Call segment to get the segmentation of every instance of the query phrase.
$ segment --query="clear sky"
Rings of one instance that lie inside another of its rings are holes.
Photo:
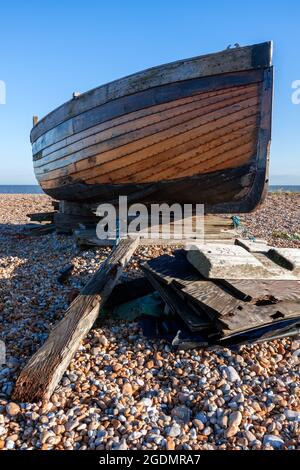
[[[300,106],[292,103],[292,82],[300,79],[300,0],[281,1],[255,0],[244,2],[239,1],[153,0],[128,0],[92,1],[61,0],[25,1],[10,0],[0,4],[0,79],[6,83],[6,105],[0,105],[0,184],[36,184],[32,168],[29,135],[34,114],[41,117],[70,98],[73,91],[84,91],[125,75],[159,64],[225,49],[230,44],[238,43],[244,45],[257,43],[272,39],[274,43],[275,87],[273,125],[273,137],[271,151],[271,183],[300,184]]]

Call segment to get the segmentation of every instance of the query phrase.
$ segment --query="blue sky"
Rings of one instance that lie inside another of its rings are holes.
[[[249,2],[225,1],[204,2],[194,0],[110,1],[74,0],[12,1],[0,5],[0,80],[5,81],[7,90],[6,105],[0,105],[0,184],[34,184],[29,137],[33,114],[41,117],[71,97],[73,91],[84,91],[112,80],[148,67],[188,57],[221,50],[236,42],[245,45],[272,39],[274,43],[275,87],[273,125],[273,137],[271,151],[271,183],[300,184],[300,106],[292,103],[292,82],[300,79],[300,2],[295,0],[283,2],[253,0]]]

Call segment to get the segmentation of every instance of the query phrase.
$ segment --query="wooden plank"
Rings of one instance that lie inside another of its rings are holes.
[[[247,98],[253,97],[258,95],[258,84],[245,86],[233,91],[223,90],[221,95],[220,90],[211,97],[212,93],[200,93],[195,95],[193,101],[189,97],[185,98],[183,104],[181,99],[174,100],[169,103],[164,104],[166,109],[158,109],[161,105],[152,106],[144,116],[143,110],[139,110],[137,118],[132,120],[129,112],[128,118],[118,125],[113,125],[114,121],[110,127],[105,123],[102,124],[102,128],[98,132],[94,132],[90,135],[51,152],[45,155],[46,151],[50,152],[48,147],[45,151],[39,152],[39,157],[36,161],[35,166],[37,168],[46,164],[55,163],[55,161],[72,154],[80,149],[87,148],[100,142],[109,141],[113,144],[117,138],[123,135],[127,135],[134,131],[140,129],[142,133],[150,126],[158,123],[162,123],[178,116],[184,117],[194,111],[198,114],[196,110],[208,110],[218,108],[224,104],[232,104]],[[118,117],[115,121],[118,122]]]
[[[154,287],[160,294],[163,299],[169,307],[174,314],[178,314],[181,318],[186,324],[192,332],[202,331],[204,330],[211,329],[212,325],[204,311],[202,313],[199,309],[197,313],[187,305],[187,303],[183,300],[181,298],[172,287],[158,281],[155,277],[151,275],[149,271],[145,270],[145,274]]]
[[[46,224],[41,224],[30,227],[30,224],[28,224],[28,231],[24,233],[29,236],[37,236],[46,235],[55,231],[56,228],[54,223],[48,223]]]
[[[72,262],[59,271],[61,272],[57,278],[57,282],[60,282],[58,283],[63,284],[68,280],[72,273],[74,268],[74,265],[73,266]]]
[[[95,234],[95,230],[88,229],[84,230],[79,229],[74,231],[75,238],[78,245],[82,247],[102,247],[115,246],[116,242],[114,238],[103,239],[99,239]],[[149,246],[147,245],[170,246],[185,246],[188,244],[192,243],[195,239],[187,238],[182,238],[178,239],[172,238],[146,238],[140,237],[140,245]],[[216,242],[216,235],[212,234],[206,236],[205,239],[212,243]],[[226,244],[233,244],[234,238],[229,237],[226,239],[222,239],[222,242]],[[136,234],[135,237],[132,234],[132,238],[138,237],[140,235]]]
[[[128,179],[134,175],[136,180],[142,180],[142,178],[153,175],[153,166],[157,167],[157,171],[167,170],[174,165],[184,160],[193,160],[203,158],[204,153],[222,144],[226,144],[229,140],[233,140],[255,131],[255,127],[257,119],[257,113],[251,114],[248,110],[247,117],[240,120],[235,120],[233,115],[227,115],[226,119],[231,121],[228,125],[220,126],[218,120],[215,123],[215,128],[211,126],[209,131],[205,134],[204,126],[196,129],[198,133],[190,132],[180,136],[180,141],[175,145],[171,142],[168,148],[152,155],[150,159],[146,158],[140,159],[132,163],[128,162],[127,168],[111,168],[112,177],[117,181],[124,181],[124,175]],[[108,169],[109,163],[104,167]],[[189,133],[190,139],[187,139]],[[93,182],[94,178],[89,181]],[[191,136],[196,135],[196,137]]]
[[[122,241],[102,265],[86,286],[82,290],[80,294],[71,304],[64,317],[53,329],[43,346],[34,354],[20,374],[13,395],[13,399],[20,402],[29,402],[41,400],[49,400],[54,390],[68,366],[80,343],[90,330],[98,315],[99,309],[107,299],[112,291],[122,271],[137,247],[139,243],[138,239]]]
[[[245,209],[246,212],[255,207],[250,205],[247,201],[244,205],[244,197],[247,191],[252,191],[251,183],[254,171],[250,164],[244,166],[223,171],[215,171],[201,175],[162,182],[138,184],[132,183],[117,185],[108,183],[101,185],[88,185],[78,181],[71,182],[63,179],[59,182],[58,186],[52,189],[47,189],[48,194],[66,200],[79,201],[83,202],[96,200],[100,202],[108,202],[114,204],[118,204],[120,194],[128,196],[128,201],[130,204],[137,202],[148,204],[153,203],[160,203],[167,200],[169,204],[180,201],[181,204],[188,203],[196,204],[200,201],[206,201],[206,211],[212,213],[218,212],[227,213],[227,207],[229,204],[232,212],[238,212]]]
[[[52,212],[33,213],[30,213],[26,215],[31,221],[37,221],[41,222],[46,221],[51,221],[52,223],[54,216],[55,212],[54,211]]]
[[[75,229],[81,227],[79,226],[90,227],[95,226],[100,219],[92,214],[89,216],[70,214],[55,213],[54,218],[54,223],[58,232],[66,233],[71,232]]]
[[[41,120],[33,129],[31,133],[31,142],[35,141],[38,137],[65,120],[70,118],[91,108],[123,96],[139,92],[150,88],[184,80],[215,75],[219,75],[244,70],[248,71],[254,68],[262,68],[270,66],[271,61],[272,47],[271,42],[256,45],[232,49],[213,54],[206,55],[167,64],[149,69],[99,87],[81,95],[76,101],[75,107],[73,99],[61,106]],[[259,56],[261,59],[256,60]]]
[[[182,294],[190,298],[194,302],[200,305],[202,309],[208,312],[213,319],[216,316],[221,317],[230,313],[240,305],[241,301],[227,292],[215,283],[203,279],[192,282],[189,282],[186,286],[181,289]]]
[[[72,215],[79,216],[85,216],[94,217],[97,215],[92,211],[91,207],[83,202],[79,204],[79,203],[67,201],[63,200],[59,202],[59,213],[62,214]]]
[[[224,246],[220,244],[213,245],[213,244],[208,245],[197,243],[188,247],[187,256],[188,261],[206,278],[222,279],[222,278],[245,279],[260,278],[267,274],[261,262],[256,259],[254,255],[248,252],[240,246]]]
[[[158,173],[151,172],[147,177],[144,177],[139,174],[139,182],[143,183],[148,182],[153,182],[157,181],[157,175],[165,181],[175,179],[178,174],[183,178],[186,177],[193,176],[199,173],[204,174],[216,170],[220,171],[225,169],[232,168],[236,165],[238,167],[249,163],[255,153],[256,142],[254,133],[250,134],[249,133],[242,138],[240,137],[234,139],[234,138],[225,144],[219,146],[221,147],[214,148],[207,151],[201,152],[201,149],[196,152],[196,156],[189,159],[185,154],[182,158],[180,162],[169,162],[169,167],[163,170],[158,169]]]
[[[270,249],[267,254],[261,253],[254,253],[254,256],[263,264],[265,268],[268,272],[268,276],[266,276],[266,279],[283,280],[300,280],[300,272],[296,269],[288,269],[292,266],[285,262],[281,262],[280,258],[275,257],[273,258],[270,254],[270,250],[272,253],[272,249]]]
[[[297,295],[292,289],[287,296],[282,295],[282,298],[289,297],[291,301],[286,300],[276,303],[275,299],[276,295],[274,287],[272,298],[263,299],[256,304],[252,304],[248,302],[243,302],[222,289],[221,286],[215,284],[211,281],[198,281],[189,283],[180,290],[181,294],[188,300],[196,305],[200,305],[201,309],[207,313],[218,329],[225,336],[255,328],[272,323],[272,322],[300,316],[300,307],[299,290]],[[260,293],[260,283],[256,282],[256,287]],[[228,285],[225,281],[224,285]]]
[[[167,255],[163,255],[157,258],[149,260],[142,265],[142,269],[150,273],[153,277],[158,278],[163,282],[167,284],[175,283],[177,286],[183,287],[189,283],[200,279],[200,273],[186,260],[186,254],[184,250],[176,250],[173,256]]]
[[[262,303],[267,301],[271,302],[284,301],[295,301],[300,300],[300,281],[271,280],[245,280],[225,279],[221,279],[220,282],[235,295],[242,299]]]
[[[283,320],[287,320],[291,318],[300,318],[300,301],[296,302],[280,302],[274,305],[266,305],[260,306],[244,303],[242,307],[239,305],[237,310],[232,311],[229,315],[220,317],[217,319],[223,326],[223,335],[226,336],[230,334],[248,330],[259,327],[259,326],[271,324],[277,321]]]
[[[136,151],[141,148],[143,143],[152,142],[154,136],[156,136],[156,141],[161,141],[163,136],[170,137],[182,128],[182,130],[189,130],[188,123],[191,122],[190,126],[192,129],[192,124],[201,118],[203,123],[206,123],[209,115],[213,113],[221,113],[222,110],[226,110],[225,116],[233,111],[257,105],[259,101],[259,97],[257,92],[245,93],[243,96],[231,97],[206,106],[201,106],[201,101],[195,109],[174,115],[174,110],[170,117],[158,116],[157,122],[146,124],[140,127],[134,126],[132,131],[126,132],[119,135],[114,135],[114,129],[101,133],[79,142],[73,145],[71,151],[66,156],[64,152],[59,151],[43,158],[35,166],[35,171],[37,175],[62,168],[75,161],[79,162],[92,155],[101,154],[105,152],[115,150],[121,147],[124,148],[124,153],[130,153],[131,148]],[[132,147],[127,147],[129,143]]]
[[[215,282],[205,279],[191,266],[187,263],[183,249],[175,253],[175,257],[164,255],[156,259],[147,261],[141,268],[162,284],[176,288],[176,292],[181,296],[186,304],[196,312],[199,310],[206,313],[219,331],[226,337],[238,332],[259,327],[277,321],[300,316],[300,295],[299,284],[284,281],[277,292],[277,283],[260,281],[246,281],[222,280]],[[251,299],[247,287],[256,293],[256,304],[242,301]]]
[[[245,249],[238,245],[230,246],[225,246],[221,244],[214,244],[207,245],[199,243],[189,245],[188,248],[187,258],[191,263],[204,277],[214,279],[221,279],[225,278],[238,280],[243,279],[288,280],[300,280],[300,271],[288,269],[288,265],[284,266],[277,263],[278,259],[275,256],[273,260],[270,254],[270,250],[266,253],[256,252],[250,253]],[[295,251],[293,259],[298,260],[298,255]]]

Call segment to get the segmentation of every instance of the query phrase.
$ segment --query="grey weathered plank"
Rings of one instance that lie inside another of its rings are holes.
[[[98,315],[99,309],[107,299],[112,291],[124,267],[129,260],[139,243],[138,239],[122,241],[102,265],[86,286],[82,290],[80,294],[71,304],[62,320],[56,325],[43,345],[32,357],[22,371],[17,381],[13,395],[13,399],[22,402],[42,400],[48,400],[69,364],[83,338],[87,335]]]
[[[143,264],[142,268],[157,278],[161,279],[163,283],[169,284],[173,283],[179,286],[179,287],[183,287],[190,282],[199,280],[200,275],[195,268],[189,264],[186,260],[185,252],[182,250],[175,252],[175,256],[163,255],[155,259],[150,260]]]
[[[231,334],[234,332],[243,331],[265,325],[281,320],[300,317],[300,301],[296,302],[280,302],[277,304],[273,304],[260,306],[244,303],[242,307],[234,311],[227,315],[218,318],[218,323],[223,324],[223,332],[224,336]]]
[[[250,252],[238,245],[211,244],[199,243],[188,245],[187,258],[189,261],[204,277],[212,279],[249,279],[282,280],[300,280],[300,250],[294,249],[293,255],[289,251],[289,256],[293,256],[293,260],[285,258],[275,250],[271,249],[267,252],[263,252],[259,251],[250,253]],[[272,256],[272,252],[277,253]]]
[[[180,290],[180,294],[195,304],[201,309],[204,309],[213,319],[218,315],[224,315],[233,310],[241,301],[228,293],[217,284],[209,280],[204,279],[186,260],[184,251],[179,251],[176,256],[172,257],[167,255],[164,255],[156,259],[149,261],[142,266],[144,270],[168,285],[173,285]]]
[[[198,310],[197,314],[178,294],[175,289],[168,285],[159,281],[152,275],[149,271],[145,270],[146,275],[149,280],[152,284],[154,288],[158,291],[163,299],[170,308],[173,313],[178,314],[181,318],[187,325],[191,331],[201,331],[212,327],[211,321],[208,318],[204,311]]]
[[[237,296],[242,299],[247,299],[256,302],[261,302],[270,300],[277,301],[296,301],[300,299],[300,281],[271,280],[245,280],[223,279],[219,281],[221,283]]]
[[[236,307],[242,303],[240,300],[226,292],[226,291],[211,281],[203,280],[198,280],[190,283],[182,288],[181,292],[190,299],[198,304],[210,314],[213,318],[225,315],[233,311]]]
[[[187,256],[188,261],[206,278],[229,278],[231,277],[235,279],[248,278],[262,278],[267,275],[267,271],[265,270],[263,265],[260,261],[256,259],[254,255],[241,247],[236,245],[230,246],[225,246],[221,244],[206,244],[196,243],[188,247]]]

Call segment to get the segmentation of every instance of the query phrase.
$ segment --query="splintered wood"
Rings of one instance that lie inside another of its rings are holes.
[[[49,399],[79,346],[81,341],[87,334],[93,325],[98,315],[100,308],[109,296],[122,272],[139,243],[139,239],[134,240],[122,240],[119,244],[72,303],[66,312],[64,317],[53,329],[43,346],[34,354],[20,374],[13,395],[13,399],[22,402],[29,402]]]

